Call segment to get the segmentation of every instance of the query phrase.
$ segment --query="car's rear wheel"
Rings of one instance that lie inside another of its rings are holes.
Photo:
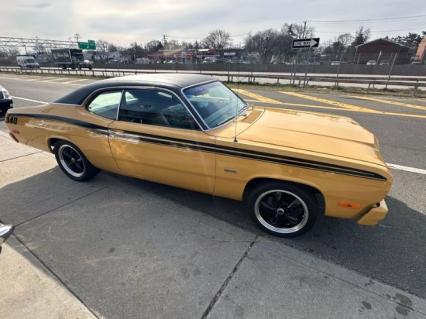
[[[98,174],[99,170],[91,164],[80,150],[76,146],[71,143],[63,141],[60,141],[55,144],[54,150],[56,159],[59,166],[66,175],[72,179],[76,181],[85,181],[89,180]]]
[[[283,237],[292,237],[297,236],[309,230],[313,225],[320,210],[320,206],[316,200],[314,194],[303,187],[292,184],[280,182],[270,182],[259,185],[252,190],[247,197],[247,204],[254,220],[259,227],[265,231],[276,236]]]

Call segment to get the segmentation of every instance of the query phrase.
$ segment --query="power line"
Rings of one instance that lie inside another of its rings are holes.
[[[419,27],[408,29],[389,30],[377,30],[379,31],[371,30],[370,28],[370,32],[373,33],[378,33],[397,32],[414,32],[413,29],[422,30],[426,30],[426,26],[422,26],[424,27]],[[339,34],[350,33],[354,33],[353,29],[352,31],[344,32],[346,31],[316,31],[316,33],[320,34],[324,33],[333,34]]]
[[[422,15],[407,16],[393,17],[372,18],[368,19],[352,19],[332,20],[308,20],[308,22],[319,23],[332,23],[353,22],[367,22],[376,21],[397,20],[409,19],[418,18],[422,18],[426,17],[426,13]]]

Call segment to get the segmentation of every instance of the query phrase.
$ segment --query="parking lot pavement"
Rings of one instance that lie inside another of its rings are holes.
[[[1,255],[0,264],[4,278],[0,292],[8,297],[0,302],[0,315],[13,313],[16,307],[23,314],[29,313],[42,314],[52,307],[56,310],[70,309],[63,317],[148,318],[280,318],[284,312],[291,318],[394,318],[426,318],[426,301],[368,277],[360,275],[284,245],[249,228],[239,227],[220,218],[221,212],[207,214],[197,209],[197,197],[205,197],[216,210],[221,208],[214,198],[182,190],[176,197],[161,195],[173,188],[103,173],[95,179],[92,186],[69,181],[53,164],[55,159],[48,154],[34,154],[30,148],[26,156],[18,157],[12,156],[0,163],[0,171],[19,172],[19,177],[10,182],[10,175],[1,174],[2,190],[0,196],[3,221],[18,223],[15,238],[6,247],[5,253]],[[225,201],[223,208],[232,210],[238,206],[233,202]],[[53,312],[39,318],[58,318],[57,312]],[[31,170],[24,158],[36,163]],[[10,147],[14,141],[3,142],[2,147]],[[14,287],[9,292],[3,287]],[[54,308],[59,303],[63,306]]]
[[[63,319],[94,319],[98,317],[93,313],[78,300],[57,278],[53,276],[45,266],[20,243],[16,239],[12,237],[2,251],[0,259],[0,318],[17,318],[52,319],[62,318]]]

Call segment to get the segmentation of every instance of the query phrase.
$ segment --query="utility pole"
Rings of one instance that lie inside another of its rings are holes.
[[[168,36],[165,34],[163,34],[163,45],[164,49],[166,49]]]
[[[74,33],[74,38],[76,42],[79,42],[80,36],[79,32],[78,34],[77,32],[75,35]]]
[[[303,29],[302,36],[301,38],[305,38],[306,36],[306,31],[307,21],[304,21],[303,25]]]

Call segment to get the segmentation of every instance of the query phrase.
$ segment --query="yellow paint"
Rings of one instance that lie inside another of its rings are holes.
[[[365,96],[351,95],[353,96],[348,96],[350,97],[360,99],[377,102],[386,104],[399,106],[416,109],[426,111],[426,107],[425,106],[417,105],[406,103],[401,102],[393,100],[387,100],[376,97]]]
[[[350,104],[340,102],[328,99],[321,98],[299,93],[293,92],[287,92],[281,91],[281,93],[293,96],[323,103],[331,105],[336,106],[335,108],[320,106],[309,106],[301,104],[297,105],[298,104],[292,104],[296,106],[301,106],[319,108],[325,108],[338,110],[343,111],[365,113],[371,113],[375,114],[395,116],[415,118],[426,119],[426,115],[415,114],[411,114],[395,112],[390,112],[371,109]],[[283,104],[292,105],[289,103],[285,103]]]
[[[375,225],[380,221],[384,219],[388,213],[388,208],[386,203],[383,199],[378,206],[379,207],[373,207],[358,220],[357,223],[363,225],[367,225],[372,226],[370,225]]]
[[[233,89],[233,91],[234,91],[245,96],[247,96],[256,100],[257,101],[265,103],[276,104],[282,104],[282,102],[254,93],[243,89]]]
[[[10,131],[19,130],[15,135],[19,142],[44,150],[48,150],[48,140],[54,138],[69,141],[77,146],[94,166],[104,170],[237,200],[242,200],[245,187],[253,178],[265,178],[296,182],[316,188],[324,197],[327,216],[358,219],[376,203],[381,201],[389,191],[392,183],[392,177],[380,154],[372,134],[348,118],[338,116],[272,108],[267,108],[261,112],[255,109],[249,112],[257,112],[256,116],[241,117],[238,124],[238,142],[234,140],[235,127],[233,122],[207,132],[179,129],[111,120],[94,115],[83,106],[67,107],[55,104],[49,104],[42,106],[11,109],[8,114],[20,113],[17,124],[6,123]],[[385,177],[384,181],[342,174],[316,167],[304,167],[299,164],[305,160],[373,172]],[[184,145],[157,143],[130,137],[125,131],[142,134],[166,141],[170,138],[209,145],[212,149],[207,151]],[[285,164],[269,160],[267,155],[262,158],[238,156],[247,152],[257,152],[296,159]],[[91,129],[61,121],[60,117],[91,123],[110,130],[111,134]],[[376,212],[361,222],[372,223],[380,217]],[[344,208],[338,204],[342,202],[359,203],[359,207]],[[51,115],[59,118],[52,119],[32,117],[23,114]],[[233,154],[220,153],[216,146],[235,150]]]
[[[345,109],[352,110],[358,110],[369,111],[370,109],[350,104],[337,101],[319,97],[293,92],[281,91],[281,93],[291,96],[292,96],[309,100],[326,104]]]

